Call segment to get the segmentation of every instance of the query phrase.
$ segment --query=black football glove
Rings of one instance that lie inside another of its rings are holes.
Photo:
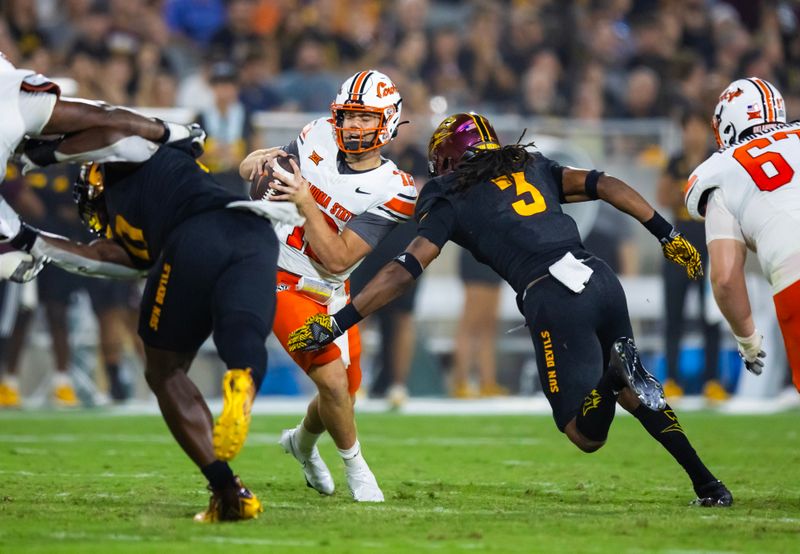
[[[333,315],[327,314],[315,314],[307,319],[303,326],[291,332],[289,336],[287,345],[289,352],[293,352],[300,351],[305,352],[317,350],[333,342],[335,339],[344,334]]]

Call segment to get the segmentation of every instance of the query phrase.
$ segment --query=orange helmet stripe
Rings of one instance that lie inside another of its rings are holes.
[[[370,73],[369,71],[362,71],[354,80],[353,85],[351,89],[351,94],[350,101],[356,101],[360,100],[360,90],[366,78]]]
[[[760,90],[764,96],[768,117],[767,115],[766,121],[775,121],[774,104],[774,100],[773,95],[769,87],[761,80],[757,78],[750,79]]]

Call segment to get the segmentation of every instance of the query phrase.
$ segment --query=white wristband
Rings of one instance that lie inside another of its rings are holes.
[[[761,349],[763,337],[756,328],[751,335],[747,337],[740,337],[734,334],[734,336],[739,346],[740,351],[742,352],[746,359],[751,360],[756,358]]]

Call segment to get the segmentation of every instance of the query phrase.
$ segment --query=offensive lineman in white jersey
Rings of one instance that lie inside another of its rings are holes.
[[[800,392],[800,237],[800,122],[787,124],[783,97],[773,85],[761,79],[753,77],[732,82],[720,97],[712,122],[720,150],[698,167],[689,178],[686,191],[686,204],[690,214],[699,220],[704,217],[710,264],[710,277],[715,298],[737,341],[739,351],[748,370],[757,375],[763,370],[762,336],[754,326],[745,280],[744,266],[748,248],[756,253],[763,271],[773,289],[773,298],[795,384]]]
[[[59,87],[42,75],[26,69],[17,69],[0,51],[0,151],[0,183],[4,179],[7,161],[26,137],[61,135],[55,140],[30,140],[24,145],[22,157],[26,170],[59,162],[114,161],[143,162],[150,158],[160,145],[194,136],[199,149],[205,136],[200,127],[180,125],[146,117],[129,110],[87,100],[61,97]],[[0,255],[0,278],[22,281],[31,280],[43,266],[46,254],[34,248],[30,253],[12,252]],[[14,240],[20,232],[20,218],[0,196],[0,242],[9,242],[19,249]],[[121,132],[125,138],[118,139]]]
[[[331,106],[332,119],[321,118],[308,124],[284,150],[297,156],[294,175],[281,177],[272,187],[282,195],[268,197],[274,201],[294,202],[307,221],[301,228],[277,223],[275,229],[280,242],[276,317],[272,330],[286,349],[289,333],[315,315],[336,312],[348,302],[348,276],[363,259],[394,226],[413,216],[417,193],[411,177],[397,169],[393,162],[381,156],[380,149],[392,140],[399,126],[402,100],[393,82],[385,74],[371,70],[358,72],[345,81]],[[361,454],[354,421],[353,404],[361,380],[359,335],[355,328],[327,347],[314,352],[298,352],[289,354],[317,385],[318,393],[310,403],[305,418],[296,428],[283,432],[279,444],[302,464],[307,483],[321,494],[330,495],[334,490],[333,479],[315,444],[324,430],[329,432],[344,461],[348,485],[355,501],[383,502],[384,498],[375,478]],[[242,177],[251,179],[264,162],[271,162],[284,151],[274,148],[253,153],[239,166]]]

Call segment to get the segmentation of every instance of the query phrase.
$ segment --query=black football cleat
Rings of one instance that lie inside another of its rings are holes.
[[[193,519],[197,522],[208,523],[254,519],[264,510],[262,504],[254,494],[245,487],[237,475],[234,483],[229,487],[218,490],[213,489],[209,486],[211,496],[208,509],[195,515]]]
[[[620,385],[629,387],[636,395],[642,404],[654,411],[664,410],[666,406],[666,401],[661,383],[643,367],[636,346],[632,339],[623,337],[615,341],[612,346],[610,356],[609,368],[616,372]]]
[[[732,494],[722,482],[718,480],[714,480],[702,486],[698,487],[695,491],[698,497],[691,503],[694,505],[704,507],[730,507],[733,502]]]

